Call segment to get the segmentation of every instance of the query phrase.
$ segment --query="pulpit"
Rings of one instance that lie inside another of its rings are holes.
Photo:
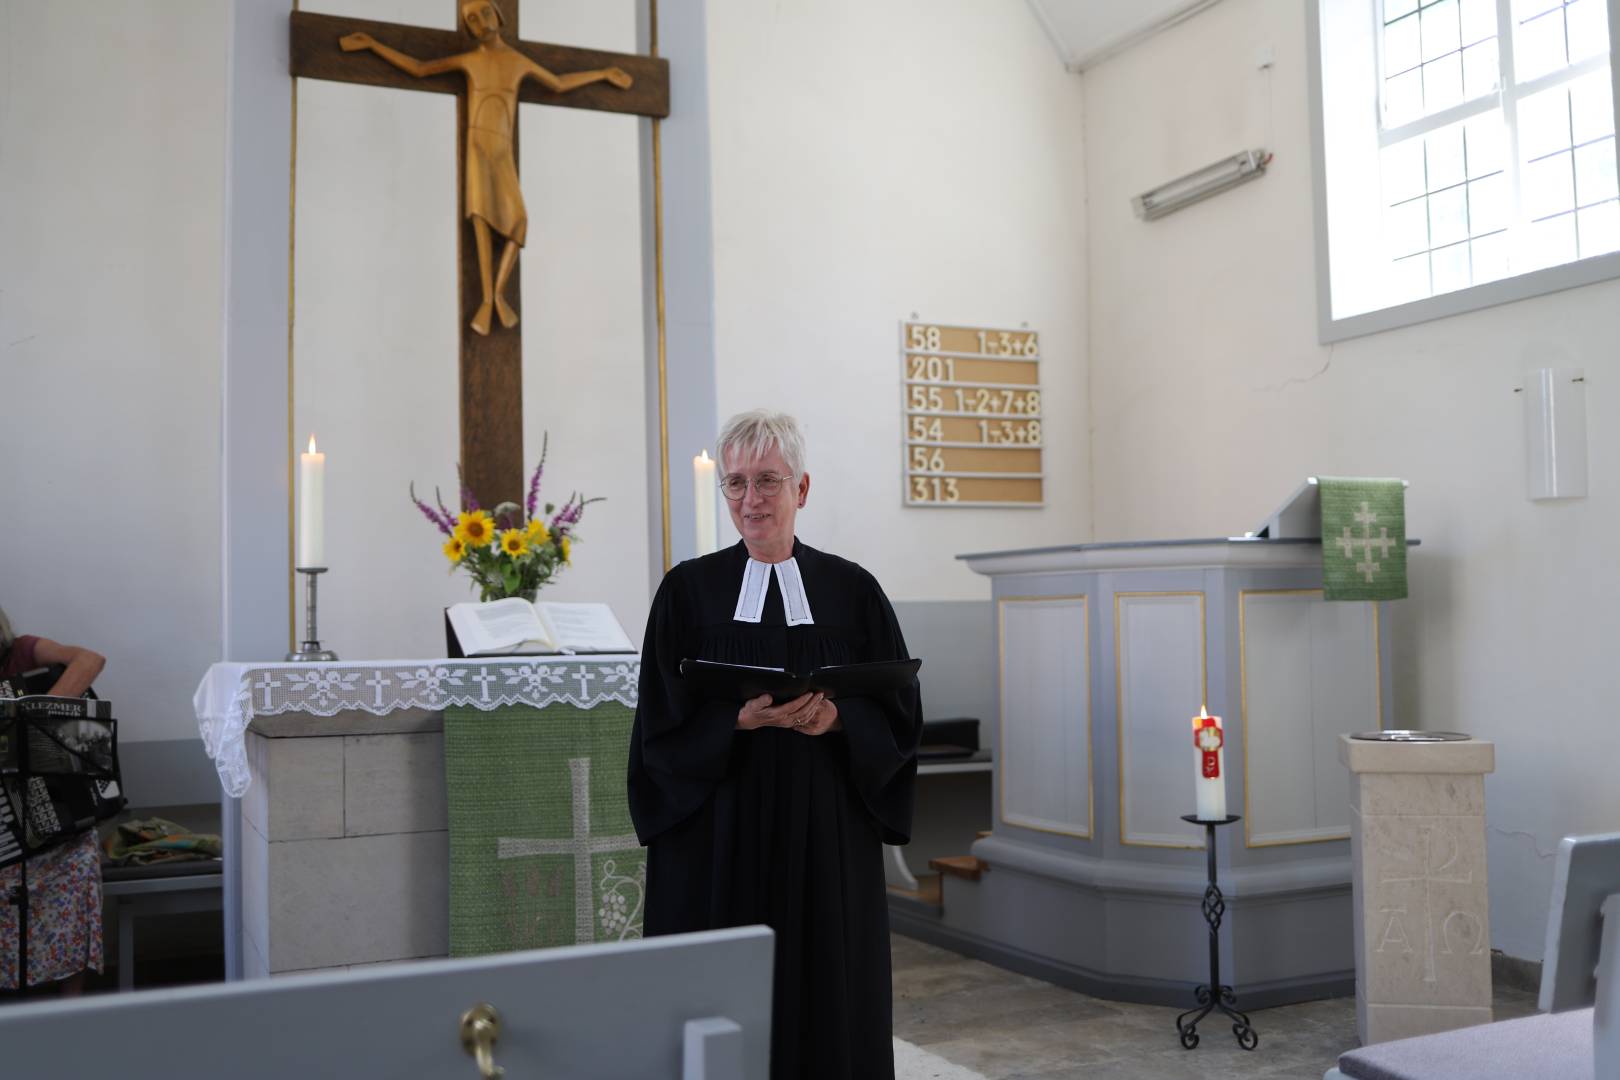
[[[622,775],[641,663],[635,655],[213,665],[194,701],[205,745],[221,774],[223,801],[226,955],[230,978],[639,938],[645,857],[630,826]]]
[[[923,932],[996,962],[1111,998],[1181,1005],[1207,973],[1207,927],[1198,910],[1206,884],[1203,829],[1182,819],[1194,809],[1195,755],[1188,722],[1204,706],[1224,718],[1228,807],[1243,820],[1223,838],[1217,861],[1226,906],[1220,948],[1244,1009],[1351,992],[1353,985],[1349,783],[1337,757],[1339,735],[1393,725],[1387,603],[1323,601],[1320,540],[1252,537],[1084,545],[963,555],[968,567],[993,579],[999,713],[993,725],[995,828],[971,848],[985,869],[977,882],[946,879],[939,924]]]

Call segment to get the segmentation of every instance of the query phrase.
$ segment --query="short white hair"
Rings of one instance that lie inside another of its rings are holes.
[[[760,409],[737,414],[727,421],[720,431],[716,449],[718,460],[724,470],[728,454],[743,459],[755,459],[765,456],[773,447],[778,448],[791,473],[802,477],[805,461],[805,441],[797,421],[791,415]]]

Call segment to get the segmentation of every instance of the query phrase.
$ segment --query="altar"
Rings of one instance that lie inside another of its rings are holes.
[[[202,737],[222,782],[227,977],[234,979],[552,945],[639,937],[644,856],[629,824],[622,775],[641,662],[634,654],[306,663],[215,663],[199,686],[194,702]],[[524,751],[538,763],[531,772],[519,768]]]
[[[1203,706],[1225,718],[1228,811],[1243,820],[1219,832],[1217,863],[1226,906],[1221,943],[1226,975],[1246,1009],[1353,991],[1349,781],[1337,758],[1339,735],[1393,725],[1387,602],[1323,602],[1321,541],[1245,537],[1136,543],[1102,543],[960,556],[972,570],[992,578],[998,712],[994,722],[994,831],[971,845],[980,874],[945,878],[939,911],[899,913],[897,930],[1103,997],[1183,1005],[1207,975],[1207,928],[1199,907],[1205,888],[1204,830],[1181,819],[1194,811],[1195,754],[1189,721]]]

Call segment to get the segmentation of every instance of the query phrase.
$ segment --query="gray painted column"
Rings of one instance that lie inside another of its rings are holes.
[[[289,229],[292,112],[288,54],[290,0],[233,0],[228,32],[224,250],[223,397],[222,643],[224,660],[272,659],[287,651],[289,621],[288,481]],[[239,801],[222,795],[221,831],[226,853],[223,888],[226,978],[241,977],[240,815]]]
[[[714,363],[715,321],[709,103],[707,73],[706,0],[658,0],[658,53],[669,60],[671,75],[671,116],[661,124],[662,183],[667,405],[670,555],[672,565],[695,554],[695,523],[691,458],[705,447],[712,453],[718,423]],[[647,352],[646,428],[648,432],[649,572],[655,588],[663,573],[663,464],[661,460],[658,373],[656,227],[652,124],[645,124],[642,159],[644,282]],[[639,5],[638,51],[651,51],[647,4]]]

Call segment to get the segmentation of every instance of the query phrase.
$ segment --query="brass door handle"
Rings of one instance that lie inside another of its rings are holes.
[[[504,1075],[504,1069],[494,1063],[494,1046],[500,1035],[500,1017],[495,1008],[487,1003],[480,1003],[463,1014],[460,1020],[460,1038],[464,1050],[474,1058],[483,1080],[496,1080]]]

